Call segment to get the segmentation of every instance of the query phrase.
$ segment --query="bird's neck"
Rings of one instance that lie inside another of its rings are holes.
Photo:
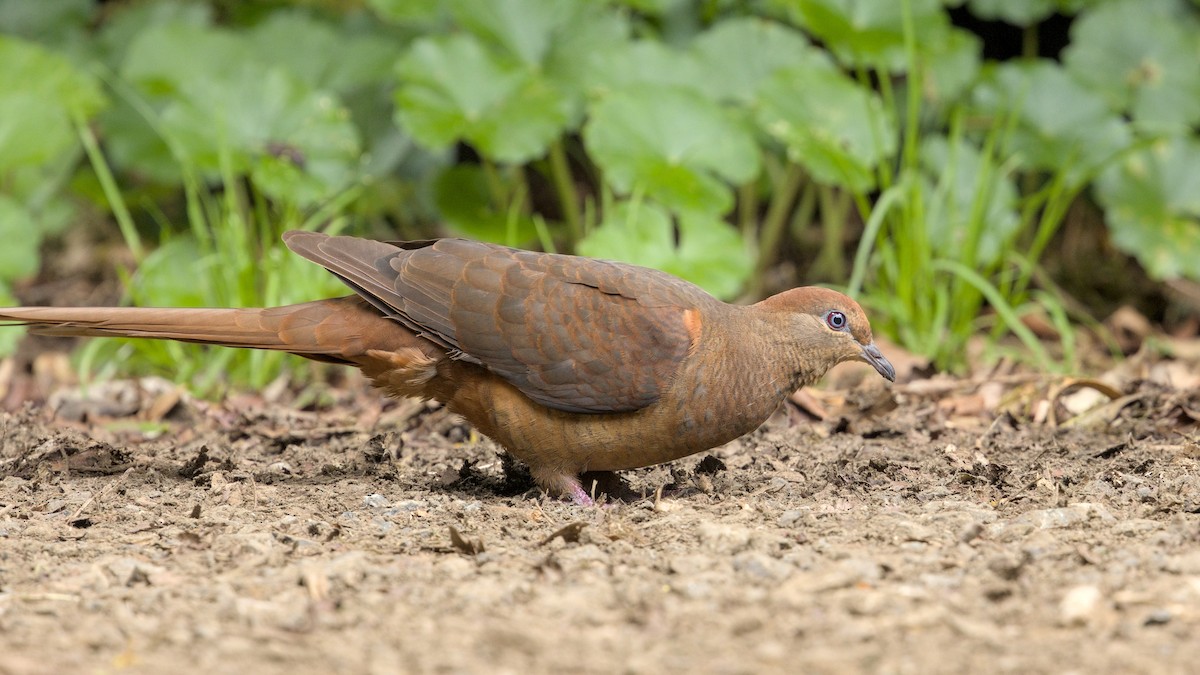
[[[782,389],[781,397],[788,395],[802,387],[813,384],[822,378],[835,361],[835,357],[827,350],[824,342],[805,338],[807,334],[821,332],[817,320],[784,312],[773,311],[757,306],[747,307],[747,322],[753,325],[745,333],[754,336],[752,344],[748,342],[746,348],[767,362],[774,381],[779,382]]]
[[[737,398],[748,403],[760,401],[772,409],[784,398],[803,386],[813,383],[822,377],[826,370],[822,356],[798,340],[796,335],[775,312],[764,312],[756,306],[730,306],[727,316],[722,319],[722,329],[705,336],[709,367],[713,381],[718,381]]]

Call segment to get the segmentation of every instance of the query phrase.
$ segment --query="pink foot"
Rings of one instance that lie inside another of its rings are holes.
[[[577,481],[570,489],[570,497],[575,504],[581,506],[594,506],[594,500],[586,493]]]

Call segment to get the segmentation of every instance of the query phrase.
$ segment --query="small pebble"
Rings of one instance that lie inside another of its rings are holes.
[[[363,501],[365,506],[368,508],[384,508],[389,505],[389,501],[384,496],[377,493],[373,493],[364,497]]]
[[[1101,589],[1093,585],[1080,585],[1069,589],[1064,596],[1059,605],[1061,622],[1065,625],[1072,626],[1078,626],[1087,624],[1090,618],[1098,612],[1103,595]]]

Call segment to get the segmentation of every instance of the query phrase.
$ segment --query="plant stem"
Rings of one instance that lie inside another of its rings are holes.
[[[1033,59],[1037,57],[1040,48],[1039,41],[1038,27],[1036,23],[1025,27],[1022,34],[1022,57],[1025,59]]]
[[[507,211],[509,206],[508,201],[508,197],[496,166],[491,160],[485,157],[481,157],[480,162],[484,173],[485,179],[492,201],[494,209],[498,211]]]
[[[583,237],[583,227],[569,164],[562,140],[558,138],[550,145],[548,156],[552,179],[556,190],[560,207],[572,245]]]
[[[94,134],[81,115],[75,113],[72,117],[82,144],[104,193],[124,239],[136,261],[140,262],[144,259],[145,253],[131,215],[114,177],[100,149]]]
[[[526,168],[523,164],[510,167],[509,173],[511,177],[510,184],[514,186],[510,193],[511,204],[507,205],[509,212],[521,215],[527,215],[531,212],[530,201],[531,192],[526,173]]]
[[[886,217],[896,206],[903,197],[903,186],[892,186],[883,192],[868,217],[854,259],[851,279],[848,284],[848,293],[852,296],[858,295],[866,275],[866,270],[874,244],[878,239],[878,234]]]
[[[737,192],[738,226],[745,242],[753,241],[757,224],[758,208],[758,182],[753,180],[738,187]]]
[[[849,192],[828,187],[821,187],[818,192],[821,206],[822,238],[821,249],[814,267],[817,275],[839,280],[845,278],[845,268],[842,251],[846,219],[848,215],[852,197]]]
[[[797,163],[789,162],[785,174],[775,190],[764,219],[758,241],[756,268],[752,284],[756,292],[761,292],[765,270],[773,262],[786,225],[792,204],[804,178],[804,171]]]

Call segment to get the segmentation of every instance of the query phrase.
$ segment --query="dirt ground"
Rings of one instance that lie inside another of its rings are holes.
[[[218,405],[192,400],[153,380],[136,389],[98,391],[100,399],[129,403],[121,410],[89,408],[68,395],[0,417],[0,673],[127,672],[385,673],[410,672],[724,673],[1195,672],[1200,655],[1200,449],[1195,422],[1200,395],[1141,386],[1088,424],[1066,425],[1007,412],[980,414],[941,402],[972,400],[971,383],[857,389],[846,396],[816,393],[823,420],[790,404],[760,430],[727,446],[661,467],[623,473],[625,497],[591,509],[545,497],[489,443],[431,404],[383,401],[356,390],[316,412],[242,396]]]

